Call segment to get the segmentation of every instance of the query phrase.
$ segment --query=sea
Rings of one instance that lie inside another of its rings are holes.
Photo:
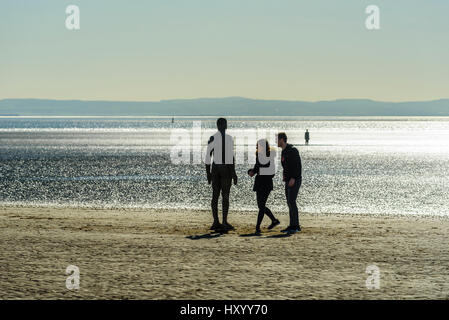
[[[207,182],[203,155],[209,138],[216,130],[216,117],[111,117],[5,117],[0,117],[0,206],[113,208],[210,209],[211,187]],[[228,132],[235,140],[238,184],[231,187],[230,211],[257,211],[256,199],[252,186],[254,179],[246,174],[253,164],[257,138],[267,138],[277,155],[274,189],[266,205],[276,213],[287,213],[282,176],[275,136],[277,132],[286,132],[289,142],[298,148],[302,159],[303,179],[298,199],[299,212],[322,214],[418,215],[449,216],[449,117],[228,117]],[[304,134],[306,128],[310,133],[310,145],[305,145]]]

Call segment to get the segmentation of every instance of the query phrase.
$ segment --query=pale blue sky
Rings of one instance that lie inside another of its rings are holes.
[[[237,96],[266,99],[307,100],[311,101],[344,98],[368,98],[387,101],[426,100],[449,97],[449,0],[370,0],[317,0],[311,1],[289,0],[96,0],[0,0],[0,98],[31,98],[113,100],[153,100],[183,98]],[[70,4],[78,5],[81,12],[81,31],[70,31],[65,28],[65,7]],[[376,31],[365,30],[365,9],[370,3],[380,6],[381,29]]]

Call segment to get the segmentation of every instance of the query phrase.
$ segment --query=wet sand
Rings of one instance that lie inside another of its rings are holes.
[[[257,212],[230,213],[230,221],[237,229],[227,234],[210,234],[207,229],[211,223],[211,214],[205,211],[141,210],[113,210],[7,207],[0,207],[0,299],[274,299],[449,299],[449,220],[436,218],[388,217],[301,214],[302,232],[286,237],[277,228],[260,236],[244,236],[253,232]],[[66,268],[69,264],[80,268],[80,288],[76,292],[66,289]],[[365,282],[368,276],[366,269],[370,264],[380,268],[380,289],[367,289]],[[283,228],[288,220],[288,214],[278,214]],[[270,222],[266,218],[263,227]]]

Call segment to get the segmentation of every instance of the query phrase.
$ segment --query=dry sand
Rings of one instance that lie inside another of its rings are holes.
[[[261,237],[245,237],[240,235],[252,233],[257,213],[230,213],[230,220],[238,229],[228,234],[208,236],[207,228],[211,222],[210,212],[200,211],[60,209],[49,208],[0,207],[0,299],[7,299],[274,299],[449,299],[449,220],[432,218],[384,217],[301,214],[302,232],[288,237],[282,237],[278,227],[273,232],[264,232]],[[65,288],[67,265],[76,265],[80,270],[80,289],[74,292]],[[380,289],[367,289],[365,283],[368,276],[365,272],[368,264],[380,267]],[[285,226],[288,219],[287,214],[280,214],[281,226]]]

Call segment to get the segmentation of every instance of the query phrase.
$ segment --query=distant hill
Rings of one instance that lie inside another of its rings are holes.
[[[261,100],[236,97],[212,98],[165,100],[154,102],[107,101],[55,100],[33,99],[8,99],[0,100],[0,114],[7,115],[36,116],[179,116],[215,116],[219,115],[228,116],[449,116],[449,99],[444,99],[428,101],[404,102],[382,102],[365,99],[343,99],[331,101],[308,102],[302,101],[268,100]]]

